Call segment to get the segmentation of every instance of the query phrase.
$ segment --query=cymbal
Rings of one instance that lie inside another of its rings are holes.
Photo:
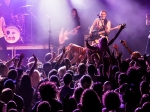
[[[30,7],[34,5],[24,5],[26,6],[21,6],[21,8]]]

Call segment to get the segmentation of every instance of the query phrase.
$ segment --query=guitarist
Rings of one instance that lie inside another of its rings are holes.
[[[100,38],[103,36],[104,38],[104,35],[107,39],[108,41],[108,34],[110,31],[111,26],[111,22],[110,21],[106,19],[107,13],[105,10],[101,10],[103,11],[100,11],[100,15],[99,18],[96,18],[91,27],[89,33],[92,37],[93,36],[92,33],[94,30],[101,31],[105,31],[105,33],[101,35],[98,35],[99,39]]]
[[[1,53],[0,54],[0,58],[6,59],[7,57],[7,51],[6,42],[4,36],[5,33],[6,35],[5,31],[5,28],[6,24],[5,23],[5,19],[1,16],[2,14],[0,9],[0,45],[2,49]]]
[[[71,43],[76,44],[80,46],[83,46],[84,40],[84,39],[81,32],[80,19],[78,15],[78,13],[76,9],[74,7],[71,11],[71,16],[68,23],[70,23],[66,26],[69,27],[66,29],[69,29],[69,33],[68,31],[67,34],[66,34],[68,38],[69,39],[65,40],[64,45],[67,46]]]

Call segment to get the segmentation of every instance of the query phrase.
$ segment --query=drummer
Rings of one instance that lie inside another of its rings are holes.
[[[11,21],[12,14],[13,10],[11,5],[10,4],[10,0],[4,0],[3,4],[0,6],[0,10],[2,10],[2,16],[4,17],[6,25],[10,25]]]

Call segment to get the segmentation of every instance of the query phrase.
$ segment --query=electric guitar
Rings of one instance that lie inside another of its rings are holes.
[[[96,30],[92,32],[92,36],[91,34],[90,37],[86,40],[94,41],[102,37],[103,35],[104,37],[105,31],[98,31]],[[111,27],[110,31],[117,29],[118,29],[122,26],[120,25],[117,26],[112,28]]]
[[[62,28],[59,35],[59,43],[62,44],[67,40],[69,39],[69,35],[76,35],[78,32],[77,27],[70,31],[66,30],[64,32],[64,28],[62,26]]]

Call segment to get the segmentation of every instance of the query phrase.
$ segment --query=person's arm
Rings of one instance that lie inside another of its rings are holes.
[[[109,47],[117,38],[123,29],[125,28],[126,24],[122,24],[119,30],[113,39],[112,38],[108,44]]]
[[[6,62],[5,64],[8,68],[9,67],[16,57],[16,56]]]
[[[93,31],[93,30],[97,24],[99,18],[97,18],[93,23],[90,29],[89,33],[90,35]]]
[[[117,44],[113,44],[113,48],[114,48],[116,52],[115,53],[117,57],[119,53],[118,49],[118,45]]]
[[[17,68],[20,68],[22,61],[24,57],[24,56],[23,52],[21,55],[20,53],[20,58],[18,64],[17,63]]]
[[[38,61],[37,57],[33,54],[33,56],[35,61],[32,67],[31,68],[31,69],[29,73],[30,78],[32,74],[33,73],[35,68],[36,68],[37,62]]]
[[[89,45],[88,41],[86,39],[86,44],[87,48],[93,50],[97,50],[97,47],[96,47]]]
[[[126,41],[124,40],[121,42],[124,47],[126,48],[130,55],[132,55],[133,51],[128,47]]]

